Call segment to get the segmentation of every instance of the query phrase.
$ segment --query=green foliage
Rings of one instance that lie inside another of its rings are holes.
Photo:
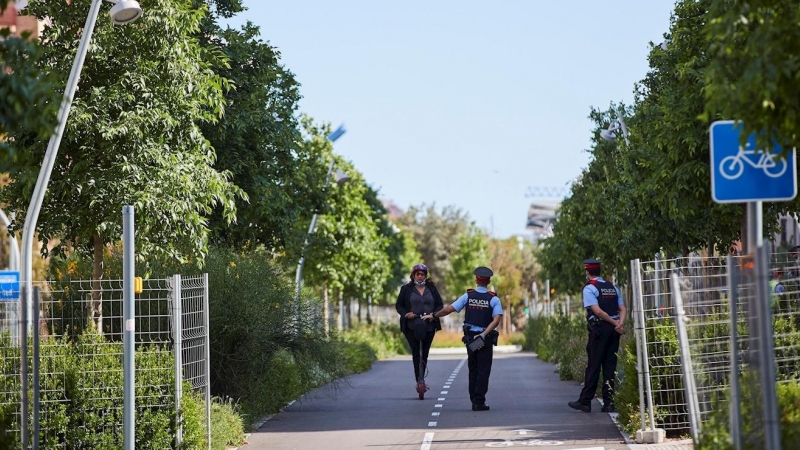
[[[306,253],[307,261],[304,277],[317,285],[339,290],[347,297],[360,298],[371,295],[376,297],[383,293],[387,282],[392,278],[391,267],[386,250],[390,241],[386,234],[382,233],[376,218],[376,212],[368,201],[371,191],[360,174],[347,162],[336,158],[335,167],[349,175],[350,180],[342,186],[330,182],[326,191],[327,201],[325,209],[321,210],[315,233],[309,238],[309,245]],[[304,123],[308,137],[305,145],[312,147],[328,161],[335,156],[329,154],[330,143],[325,136],[329,133],[329,127],[319,128],[308,119]]]
[[[530,319],[524,331],[525,337],[525,343],[523,349],[536,352],[538,357],[544,361],[556,363],[560,379],[565,380],[583,380],[587,362],[586,347],[587,332],[585,319],[577,316],[560,316],[538,317]]]
[[[184,381],[183,393],[181,400],[181,408],[179,419],[182,429],[183,446],[187,448],[207,449],[206,420],[204,396],[199,392],[193,391],[191,383]]]
[[[109,342],[103,337],[89,329],[73,340],[50,338],[41,343],[41,373],[40,377],[41,421],[40,441],[42,448],[100,448],[112,450],[122,448],[123,396],[123,374],[121,364],[122,344]],[[136,356],[136,432],[135,445],[137,449],[161,449],[173,447],[178,421],[174,404],[174,359],[171,350],[154,346],[138,346]],[[184,449],[205,449],[205,425],[202,400],[195,398],[186,384],[181,423],[185,434]],[[0,348],[4,356],[0,361],[0,373],[9,374],[19,373],[19,352],[7,333],[0,335]],[[0,377],[3,389],[0,393],[0,405],[18,405],[21,386],[17,377]],[[0,439],[11,439],[16,447],[18,435],[0,435]],[[4,406],[1,416],[14,420],[7,415],[11,410]]]
[[[356,343],[342,343],[341,345],[346,366],[349,372],[354,373],[359,373],[364,372],[370,369],[373,362],[377,359],[375,350],[368,343],[358,342]]]
[[[4,98],[0,105],[0,135],[5,136],[0,143],[0,173],[18,171],[16,140],[22,135],[29,134],[36,136],[40,139],[48,139],[55,129],[56,121],[56,114],[61,98],[55,88],[56,80],[52,74],[37,65],[43,56],[43,51],[36,42],[27,36],[21,37],[11,36],[9,28],[3,28],[0,33],[3,45],[0,45],[0,65],[6,69],[0,72],[0,98]]]
[[[229,82],[213,73],[213,67],[226,64],[222,56],[202,49],[193,35],[198,30],[207,10],[193,8],[190,0],[166,0],[146,4],[147,12],[133,26],[114,26],[107,20],[98,20],[73,106],[38,223],[39,236],[45,243],[58,238],[57,253],[69,245],[76,251],[97,256],[101,245],[117,240],[121,234],[120,205],[135,205],[137,221],[137,251],[140,263],[149,261],[148,256],[200,264],[205,253],[208,231],[205,223],[214,206],[219,205],[228,221],[235,217],[234,196],[242,194],[229,180],[229,175],[214,170],[215,153],[198,128],[198,123],[218,120],[224,108],[223,92]],[[52,71],[64,81],[71,66],[91,0],[74,0],[69,4],[60,0],[38,0],[29,5],[30,13],[41,19],[48,18],[51,25],[44,29],[40,45],[44,55],[35,67],[43,71]],[[24,217],[44,153],[45,141],[32,136],[17,141],[19,170],[12,174],[12,183],[0,192],[18,218]]]
[[[668,256],[701,249],[725,251],[740,236],[743,212],[739,205],[720,205],[712,201],[710,190],[708,125],[699,119],[704,110],[705,72],[711,61],[704,34],[711,0],[681,0],[676,3],[664,45],[652,44],[648,58],[650,69],[645,78],[636,85],[634,106],[628,107],[612,105],[608,110],[593,109],[590,116],[594,124],[591,163],[572,188],[572,195],[561,204],[553,236],[545,240],[540,260],[546,275],[562,291],[577,293],[582,285],[582,260],[588,257],[598,257],[604,261],[604,273],[617,275],[616,282],[625,282],[630,260],[664,251]],[[609,143],[599,138],[599,131],[618,121],[621,113],[630,130],[629,141],[621,139]],[[768,220],[767,228],[775,224]]]
[[[259,244],[279,249],[301,238],[302,229],[294,227],[299,222],[307,223],[305,218],[324,200],[320,187],[326,169],[315,161],[318,155],[303,143],[296,114],[300,97],[299,86],[293,74],[280,64],[278,50],[261,40],[259,28],[249,22],[240,29],[222,28],[215,24],[203,31],[214,39],[201,37],[206,47],[227,56],[228,64],[214,67],[217,75],[229,80],[235,87],[225,92],[225,113],[216,124],[208,122],[202,125],[203,134],[215,149],[218,157],[215,166],[218,170],[231,173],[233,182],[245,192],[250,201],[237,204],[237,223],[231,224],[222,213],[213,215],[210,224],[215,240],[234,246]]]
[[[800,60],[797,56],[800,50],[800,30],[797,26],[800,16],[796,2],[789,0],[750,0],[746,1],[714,0],[706,31],[709,42],[709,54],[711,61],[706,77],[708,86],[705,93],[708,103],[706,114],[710,118],[719,117],[743,121],[743,139],[752,132],[757,132],[758,149],[772,149],[774,144],[780,144],[787,151],[796,145],[799,131],[798,118],[800,111],[800,92],[797,76],[800,71]]]
[[[489,265],[488,237],[472,222],[464,233],[458,236],[458,239],[454,254],[450,257],[451,269],[446,275],[446,281],[447,291],[458,295],[475,286],[475,278],[474,271],[476,267]],[[505,275],[496,269],[498,276]],[[505,295],[506,291],[502,291]]]
[[[397,355],[408,354],[407,342],[404,336],[396,324],[392,324],[378,323],[380,324],[365,325],[342,331],[341,337],[344,342],[351,343],[365,344],[370,346],[378,359],[383,359]]]
[[[800,386],[795,379],[789,382],[776,385],[778,404],[778,415],[780,419],[781,443],[782,448],[790,449],[800,448],[800,390]],[[762,413],[759,409],[759,401],[747,400],[762,394],[754,381],[754,375],[748,374],[743,376],[741,382],[742,390],[741,415],[741,434],[743,438],[743,450],[754,450],[763,448],[763,428],[761,428],[761,421],[753,418],[759,417]],[[708,421],[704,422],[697,450],[733,450],[734,448],[730,440],[729,408],[718,408],[709,415]]]
[[[639,390],[638,381],[636,340],[632,337],[627,339],[625,345],[620,344],[620,351],[618,361],[618,375],[615,387],[614,403],[618,413],[617,421],[622,429],[629,434],[633,434],[636,430],[640,429],[641,423],[641,417],[639,407]]]
[[[240,413],[240,405],[229,399],[221,399],[217,397],[213,397],[211,406],[212,426],[212,443],[211,450],[224,450],[229,446],[239,447],[244,443],[245,435],[245,429],[243,419]]]
[[[462,293],[450,291],[452,288],[445,283],[439,282],[447,279],[452,270],[452,255],[457,254],[461,235],[467,234],[470,224],[467,215],[457,207],[449,206],[442,208],[441,213],[437,211],[435,204],[429,206],[423,205],[417,207],[412,205],[398,221],[403,229],[411,233],[424,263],[428,266],[430,275],[436,283],[442,297],[446,302],[448,298],[456,298]],[[471,245],[468,238],[467,246]]]
[[[212,246],[205,267],[209,275],[210,293],[209,303],[210,317],[212,390],[214,395],[236,399],[241,403],[244,414],[254,419],[264,414],[277,412],[289,401],[312,388],[333,380],[346,372],[339,350],[328,341],[316,320],[318,305],[303,298],[299,305],[293,298],[293,290],[283,272],[272,260],[272,255],[265,250],[236,251]]]

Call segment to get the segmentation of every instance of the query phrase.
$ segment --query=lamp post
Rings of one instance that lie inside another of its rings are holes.
[[[608,141],[612,141],[616,139],[616,131],[621,131],[624,139],[626,143],[626,145],[630,145],[628,138],[629,132],[624,120],[621,110],[617,110],[618,119],[616,125],[612,123],[606,130],[601,130],[600,133],[601,138]]]
[[[32,267],[34,236],[38,218],[60,143],[63,136],[80,75],[102,2],[102,0],[93,0],[82,33],[79,45],[57,116],[57,126],[49,141],[45,155],[32,196],[23,227],[22,240],[22,275],[24,290],[22,310],[26,317],[21,323],[22,392],[27,393],[27,347],[26,336],[33,320],[32,301]],[[109,13],[113,24],[125,24],[136,20],[143,12],[136,0],[110,0],[114,5]],[[21,432],[23,448],[27,448],[27,401],[21,403]]]
[[[319,212],[315,210],[304,242],[301,250],[301,254],[296,271],[295,288],[295,303],[299,302],[300,295],[302,284],[302,275],[305,259],[305,251],[308,245],[310,236],[314,233]],[[346,132],[344,125],[340,125],[336,130],[328,135],[327,139],[334,142]],[[323,190],[327,188],[334,170],[334,160],[332,159],[329,165]],[[336,172],[336,184],[341,185],[349,180],[349,176],[338,170]],[[296,306],[299,308],[299,304]]]

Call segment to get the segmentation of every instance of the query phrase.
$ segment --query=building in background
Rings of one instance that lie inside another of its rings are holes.
[[[531,232],[531,239],[534,243],[543,238],[552,236],[553,230],[553,226],[557,217],[556,210],[560,203],[540,201],[531,203],[528,213],[527,220],[526,229]]]
[[[26,32],[30,32],[32,40],[40,37],[43,24],[41,23],[33,16],[21,15],[19,10],[24,9],[27,5],[27,0],[23,1],[11,1],[6,9],[0,15],[0,29],[10,28],[12,35],[19,36]]]

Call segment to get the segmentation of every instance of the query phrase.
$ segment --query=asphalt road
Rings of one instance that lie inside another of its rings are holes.
[[[427,381],[431,388],[424,400],[418,400],[410,356],[378,362],[367,372],[353,376],[335,386],[330,385],[311,392],[269,420],[248,438],[248,443],[241,450],[318,449],[328,450],[345,449],[469,449],[502,447],[530,447],[542,449],[575,449],[594,450],[629,449],[609,415],[600,412],[600,403],[594,403],[592,414],[569,409],[566,402],[577,399],[580,389],[579,383],[559,381],[554,365],[540,361],[531,353],[495,354],[487,400],[491,411],[472,412],[468,394],[468,372],[463,355],[430,355]]]

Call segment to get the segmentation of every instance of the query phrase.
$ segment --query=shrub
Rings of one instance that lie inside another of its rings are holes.
[[[795,381],[776,385],[781,432],[781,448],[792,449],[800,448],[800,385]],[[762,421],[759,420],[762,413],[759,408],[760,401],[746,400],[761,395],[750,375],[743,377],[741,411],[742,418],[741,429],[745,450],[754,450],[764,448]],[[729,422],[729,408],[719,408],[710,414],[708,419],[703,425],[699,441],[698,450],[730,450],[734,448],[730,441]]]
[[[215,396],[212,400],[211,410],[212,422],[212,450],[224,450],[229,446],[239,446],[243,444],[245,436],[243,419],[240,413],[240,406],[230,399],[222,399]]]
[[[396,324],[383,324],[362,325],[342,332],[341,337],[344,342],[367,344],[374,352],[377,359],[383,359],[397,355],[409,353],[407,342],[404,336]],[[437,338],[440,334],[441,333],[437,333]]]

